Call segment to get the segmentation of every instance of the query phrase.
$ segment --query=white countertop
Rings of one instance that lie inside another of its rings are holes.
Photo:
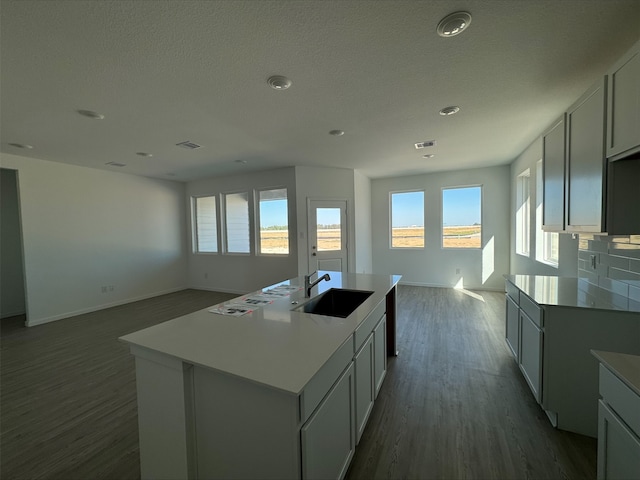
[[[620,353],[591,350],[591,353],[613,373],[640,397],[640,356]]]
[[[208,311],[210,307],[124,336],[119,339],[130,344],[174,357],[188,363],[217,370],[294,394],[299,394],[313,376],[331,356],[353,333],[358,326],[400,280],[400,276],[391,275],[348,274],[322,271],[318,274],[330,273],[330,282],[323,281],[312,290],[311,298],[331,288],[345,288],[375,292],[346,319],[291,311],[309,299],[304,298],[303,288],[289,296],[274,299],[272,304],[257,308],[253,312],[239,317],[219,315]],[[279,285],[304,286],[304,277],[298,277],[261,289],[266,290]]]
[[[504,277],[538,304],[541,305],[623,311],[634,312],[640,312],[640,303],[626,297],[613,293],[589,283],[581,278],[532,275],[505,275]]]

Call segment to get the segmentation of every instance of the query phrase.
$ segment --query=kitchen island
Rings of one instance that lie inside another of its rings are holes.
[[[344,476],[384,377],[387,353],[395,354],[395,299],[398,276],[328,272],[332,280],[322,282],[311,290],[312,298],[332,288],[370,291],[371,295],[345,319],[306,313],[298,308],[306,302],[303,276],[288,280],[247,295],[269,299],[271,303],[254,307],[252,312],[239,316],[212,313],[209,308],[124,336],[121,340],[128,343],[136,361],[141,470],[143,478],[339,478]]]

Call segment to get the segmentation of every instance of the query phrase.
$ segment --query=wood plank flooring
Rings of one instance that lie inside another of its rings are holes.
[[[478,298],[450,289],[400,286],[398,290],[398,358],[390,359],[388,373],[348,474],[348,479],[509,478],[545,478],[588,479],[596,477],[596,444],[594,439],[554,430],[534,400],[504,342],[504,295],[493,292],[474,292]],[[5,479],[139,479],[138,440],[134,364],[127,346],[117,341],[117,337],[228,299],[233,295],[188,290],[30,328],[22,327],[20,318],[1,320],[1,443],[0,478]]]

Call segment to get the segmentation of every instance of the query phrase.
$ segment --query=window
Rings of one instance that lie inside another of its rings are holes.
[[[224,194],[225,214],[225,235],[226,247],[225,251],[229,253],[250,253],[249,218],[249,204],[247,191],[242,193]]]
[[[316,229],[317,251],[340,251],[342,248],[342,234],[341,212],[340,208],[328,207],[330,208],[316,208]]]
[[[391,213],[391,248],[424,248],[424,191],[414,191],[410,192],[390,193]]]
[[[259,246],[258,251],[262,254],[289,254],[288,206],[287,201],[287,191],[284,187],[283,189],[263,190],[258,193],[259,206],[258,210],[260,231],[259,237]]]
[[[536,256],[536,260],[542,263],[546,263],[557,267],[559,259],[559,234],[556,232],[546,232],[542,230],[543,200],[543,183],[542,160],[539,160],[536,165]]]
[[[194,232],[194,250],[198,253],[216,253],[218,250],[217,227],[216,200],[216,196],[207,196],[205,197],[197,197],[193,198],[193,205],[195,225]]]
[[[481,248],[481,224],[482,212],[481,205],[482,187],[478,186],[471,187],[449,188],[442,188],[442,248],[468,248],[477,249]]]
[[[516,253],[528,257],[530,254],[530,170],[527,169],[517,177],[516,192],[516,230],[515,234],[516,242]]]

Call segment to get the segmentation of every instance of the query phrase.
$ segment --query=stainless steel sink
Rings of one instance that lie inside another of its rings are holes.
[[[357,290],[332,288],[314,298],[302,305],[293,309],[295,311],[343,318],[347,317],[371,295],[374,291],[365,291]]]

